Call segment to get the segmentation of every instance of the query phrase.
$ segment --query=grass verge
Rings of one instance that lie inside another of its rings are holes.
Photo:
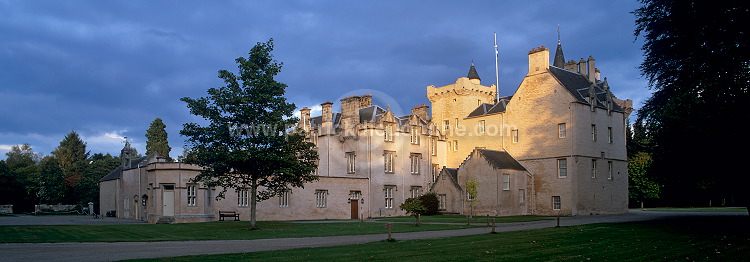
[[[499,233],[436,239],[388,242],[384,241],[366,244],[320,248],[310,248],[263,252],[217,255],[191,256],[140,261],[246,261],[250,260],[269,261],[533,261],[728,261],[746,261],[750,246],[750,233],[748,233],[748,217],[696,217],[634,223],[610,224],[597,224]]]
[[[671,212],[746,212],[748,211],[746,207],[702,207],[700,208],[655,208],[635,209],[638,210],[652,211]]]
[[[419,220],[423,223],[467,223],[467,215],[434,215],[432,216],[422,216]],[[528,222],[533,221],[554,219],[550,217],[536,216],[527,216],[489,216],[490,222],[495,219],[496,223]],[[377,218],[376,221],[401,222],[415,222],[415,218],[412,216],[401,216],[397,217]],[[487,221],[487,216],[473,216],[470,223],[477,225],[486,225]]]
[[[361,223],[357,222],[339,223],[299,223],[275,221],[261,221],[257,223],[261,230],[250,230],[249,222],[243,221],[214,222],[179,224],[88,225],[71,225],[37,226],[33,225],[13,226],[0,226],[0,243],[46,243],[69,242],[121,242],[144,241],[176,241],[199,240],[234,240],[299,237],[349,235],[374,234],[381,234],[387,232],[382,223]],[[393,232],[405,232],[456,229],[471,227],[463,225],[423,225],[417,228],[411,224],[394,224]]]

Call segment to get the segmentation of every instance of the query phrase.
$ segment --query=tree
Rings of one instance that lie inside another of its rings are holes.
[[[650,175],[649,171],[652,161],[650,154],[643,152],[639,152],[628,160],[629,195],[630,199],[636,202],[640,202],[641,209],[642,207],[643,209],[645,200],[650,199],[655,199],[659,198],[663,186],[655,181]]]
[[[172,159],[169,154],[172,148],[168,144],[168,135],[166,131],[166,126],[160,118],[156,118],[151,122],[150,126],[145,135],[147,139],[146,144],[146,155],[149,155],[153,153],[157,153],[171,163]]]
[[[435,215],[439,214],[439,201],[436,193],[432,192],[429,192],[419,197],[419,199],[427,210],[424,214],[425,215]]]
[[[36,188],[34,182],[39,175],[39,169],[37,165],[40,158],[40,154],[33,152],[32,147],[27,143],[22,145],[16,145],[12,146],[10,151],[6,153],[6,158],[0,174],[0,199],[4,199],[14,205],[14,212],[32,211],[37,199],[34,193]]]
[[[45,156],[39,164],[40,170],[40,174],[39,178],[36,182],[37,188],[36,194],[40,201],[40,203],[54,204],[63,203],[65,200],[66,186],[63,171],[60,167],[60,164],[57,158],[53,156]]]
[[[187,141],[192,157],[186,158],[186,162],[199,165],[205,169],[194,179],[210,187],[220,187],[224,189],[216,197],[225,197],[226,189],[249,190],[251,219],[251,228],[256,230],[256,203],[270,198],[291,187],[303,187],[305,183],[318,180],[314,173],[318,156],[311,143],[305,141],[305,134],[301,131],[286,133],[298,120],[292,116],[296,106],[287,102],[284,96],[286,85],[273,79],[280,71],[282,64],[272,58],[273,39],[263,43],[259,42],[251,49],[247,58],[242,57],[235,59],[239,69],[239,75],[225,70],[219,70],[219,77],[225,82],[224,86],[208,89],[208,96],[195,99],[185,97],[180,100],[186,102],[191,114],[204,118],[209,124],[205,127],[195,123],[185,123],[180,134],[187,137]]]
[[[473,209],[479,201],[477,197],[478,195],[478,183],[476,179],[471,179],[466,182],[466,190],[467,198],[469,202],[470,211],[469,218],[473,217]]]
[[[402,203],[399,207],[416,218],[415,226],[419,226],[421,225],[420,220],[420,216],[426,212],[427,212],[427,208],[423,205],[421,200],[418,199],[420,198],[407,198],[404,203]]]
[[[88,160],[89,164],[87,165],[83,176],[76,190],[76,199],[78,204],[85,205],[90,202],[96,203],[95,207],[98,206],[99,198],[99,180],[104,176],[116,168],[121,165],[119,157],[114,157],[109,154],[95,153]]]
[[[750,44],[750,34],[747,27],[750,22],[750,3],[745,1],[669,0],[640,0],[642,6],[634,11],[636,18],[635,37],[644,37],[644,60],[640,67],[643,76],[647,78],[653,93],[638,112],[638,122],[642,122],[650,138],[653,161],[651,170],[664,185],[664,197],[674,205],[707,205],[713,199],[744,200],[744,205],[750,205],[750,195],[744,192],[749,180],[742,165],[745,155],[737,152],[750,146],[750,140],[739,126],[750,121],[750,115],[744,113],[746,104],[750,99],[750,52],[746,51]]]
[[[86,150],[86,144],[75,131],[72,131],[67,134],[56,149],[52,153],[58,160],[65,178],[65,182],[69,188],[75,188],[78,184],[83,176],[86,167],[89,154]]]

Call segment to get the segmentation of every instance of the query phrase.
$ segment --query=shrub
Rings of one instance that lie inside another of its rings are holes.
[[[423,206],[427,209],[424,215],[435,215],[439,214],[438,209],[439,211],[439,204],[437,195],[433,192],[429,192],[419,197],[419,199],[422,203]]]

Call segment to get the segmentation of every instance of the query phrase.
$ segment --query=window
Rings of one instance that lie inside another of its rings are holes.
[[[555,210],[561,210],[561,200],[560,196],[552,196],[552,209]]]
[[[613,131],[612,127],[608,127],[608,143],[613,143]]]
[[[437,164],[433,164],[432,167],[432,182],[435,182],[437,177],[439,173],[439,165]]]
[[[238,195],[238,206],[243,207],[247,207],[249,202],[248,199],[248,189],[240,189],[237,191]]]
[[[458,118],[453,119],[455,120],[455,128],[458,129],[459,127],[459,125]]]
[[[421,186],[412,186],[410,191],[411,195],[411,198],[418,198],[420,196]]]
[[[525,201],[525,189],[519,189],[518,191],[519,197],[518,199],[519,203],[524,203]]]
[[[393,140],[393,125],[387,124],[389,125],[385,125],[385,129],[384,138],[385,141],[392,142]]]
[[[512,129],[511,131],[512,143],[518,143],[519,139],[519,130],[517,129]]]
[[[320,208],[324,208],[326,207],[327,201],[328,190],[317,190],[315,191],[316,199],[316,207]]]
[[[562,123],[558,124],[558,137],[561,138],[565,138],[566,136],[566,125],[565,123]]]
[[[613,176],[613,163],[612,161],[608,161],[608,180],[612,180]]]
[[[393,207],[394,200],[393,197],[393,193],[395,186],[388,186],[388,185],[384,187],[385,204],[385,208],[390,209],[394,208]]]
[[[478,129],[479,134],[483,134],[485,133],[486,123],[485,125],[485,120],[481,120],[480,122],[479,120],[479,131]]]
[[[279,194],[279,206],[282,207],[289,207],[289,199],[291,190],[285,189],[286,190],[282,190]]]
[[[417,154],[413,153],[410,157],[410,163],[411,163],[410,167],[410,171],[412,175],[419,175],[420,171],[420,163],[419,159],[421,158],[421,154]]]
[[[410,140],[411,144],[419,144],[419,138],[420,128],[418,127],[413,126],[411,129],[411,135]]]
[[[453,151],[458,151],[458,140],[454,140],[453,143]]]
[[[190,206],[196,206],[196,185],[187,185],[187,205]]]
[[[438,197],[439,206],[439,210],[446,210],[446,202],[447,198],[446,194],[439,194]]]
[[[597,137],[596,126],[597,125],[593,124],[591,126],[591,131],[592,141],[597,141]]]
[[[387,173],[393,173],[393,164],[394,156],[395,152],[391,151],[385,151],[384,154],[384,171]]]
[[[346,153],[347,165],[347,173],[355,173],[356,169],[356,155],[353,153],[355,152],[348,152]]]
[[[592,159],[591,162],[591,179],[596,178],[597,161],[596,159]]]
[[[349,199],[352,200],[359,200],[361,197],[361,191],[350,191],[349,195]]]
[[[504,191],[506,191],[510,190],[510,175],[508,174],[503,174],[502,177],[502,186]]]
[[[567,160],[565,159],[558,159],[557,162],[557,166],[558,166],[557,170],[558,176],[559,178],[563,178],[567,177]]]
[[[437,154],[437,138],[432,138],[431,141],[431,152],[433,156],[436,156]]]
[[[449,131],[450,127],[450,121],[448,120],[444,120],[444,131]]]

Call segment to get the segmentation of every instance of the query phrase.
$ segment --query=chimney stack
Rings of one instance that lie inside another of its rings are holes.
[[[548,48],[543,46],[533,49],[528,52],[529,60],[529,68],[528,75],[546,72],[549,67],[550,61],[549,52]]]
[[[419,116],[419,117],[425,121],[430,121],[429,115],[428,114],[429,106],[428,106],[425,104],[420,104],[422,105],[415,106],[415,107],[411,109],[412,114]]]
[[[596,77],[595,59],[591,56],[589,56],[587,63],[587,76],[589,81],[593,83],[597,82],[596,81],[597,75]]]
[[[323,115],[322,117],[323,121],[322,128],[323,126],[323,131],[324,133],[328,133],[333,125],[333,103],[330,102],[332,101],[327,101],[319,105],[323,107]]]
[[[306,132],[310,132],[310,121],[311,109],[305,107],[300,110],[300,123],[302,124],[298,125]]]

